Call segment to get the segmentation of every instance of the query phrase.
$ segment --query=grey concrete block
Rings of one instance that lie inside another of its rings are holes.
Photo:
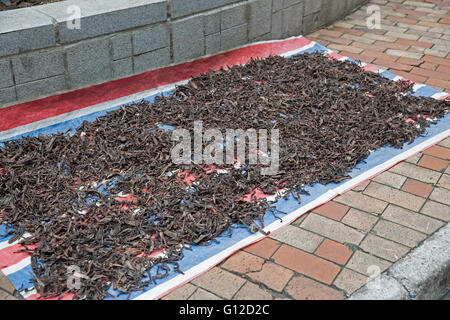
[[[450,224],[447,224],[432,236],[423,242],[419,247],[415,248],[412,252],[395,264],[388,270],[388,274],[398,280],[407,290],[412,299],[437,299],[450,290]]]
[[[11,10],[0,12],[0,56],[4,56],[21,53],[31,50],[48,47],[56,45],[54,27],[51,19],[43,14],[35,11],[30,8]]]
[[[154,26],[148,27],[134,31],[133,32],[133,45],[134,55],[136,55],[165,47],[169,45],[169,33],[168,28],[166,24],[162,24]]]
[[[265,41],[269,40],[273,40],[273,38],[270,32],[269,33],[259,36],[251,40],[253,42]]]
[[[321,10],[322,4],[322,0],[305,0],[305,5],[304,14],[305,16],[310,15],[313,13],[319,12]]]
[[[272,12],[276,12],[282,9],[283,9],[283,1],[285,0],[273,0],[272,7]]]
[[[172,45],[174,62],[183,61],[199,57],[204,55],[205,49],[203,25],[203,18],[199,15],[194,17],[181,20],[172,23]]]
[[[124,33],[126,34],[121,34],[114,36],[111,39],[112,53],[112,59],[115,60],[122,59],[128,57],[132,55],[131,33]]]
[[[269,33],[271,30],[271,0],[257,0],[249,3],[249,8],[250,12],[249,17],[249,34],[248,36],[250,41],[262,35]]]
[[[29,82],[24,84],[16,85],[17,94],[18,100],[22,100],[32,98],[36,98],[40,96],[51,94],[66,89],[65,76],[57,76],[50,78]]]
[[[321,26],[320,21],[321,23],[320,16],[320,12],[319,12],[317,13],[316,13],[306,16],[303,17],[303,26],[302,33],[306,35],[320,28]]]
[[[272,36],[273,39],[281,39],[282,35],[282,20],[283,12],[281,11],[279,11],[272,14],[271,37]]]
[[[246,44],[248,40],[247,35],[247,24],[243,24],[243,25],[238,26],[222,31],[221,36],[221,40],[222,50],[226,50],[238,47],[239,46]]]
[[[208,35],[220,32],[221,28],[221,13],[220,11],[216,11],[214,12],[209,14],[205,14],[203,17],[204,25],[204,35]]]
[[[230,28],[247,22],[247,5],[246,3],[242,4],[241,3],[234,5],[229,8],[222,11],[221,22],[221,30],[229,29]]]
[[[104,81],[111,78],[110,47],[110,43],[108,39],[83,41],[75,45],[72,45],[65,48],[67,59],[67,69],[70,81],[69,85],[73,88],[85,85]]]
[[[3,59],[4,60],[0,60],[0,88],[3,88],[8,87],[14,85],[14,83],[13,79],[9,60]]]
[[[282,14],[283,12],[282,21],[282,37],[296,36],[302,34],[303,18],[303,9],[304,11],[303,3],[298,4],[286,9],[283,9]]]
[[[22,55],[12,58],[12,65],[16,84],[20,84],[36,80],[47,78],[58,75],[64,74],[65,71],[63,57],[63,52],[59,49],[46,52],[40,52]]]
[[[133,67],[132,58],[130,57],[131,58],[127,58],[115,61],[112,62],[112,77],[115,78],[119,78],[128,76],[132,74],[133,72]]]
[[[326,25],[327,24],[331,23],[340,18],[344,16],[347,10],[347,1],[324,0],[323,1],[322,9],[321,13],[323,13],[323,17],[325,21]]]
[[[163,67],[170,64],[170,50],[167,46],[166,48],[159,49],[151,52],[145,53],[141,55],[134,57],[134,72],[139,73],[147,71],[153,69]]]
[[[287,8],[297,4],[303,3],[306,0],[284,0],[283,3],[283,8]],[[346,1],[344,0],[337,0],[340,1]]]
[[[171,17],[176,18],[185,16],[207,10],[212,9],[229,4],[240,1],[242,0],[188,0],[190,1],[182,0],[170,0],[171,12]]]
[[[206,54],[213,54],[218,52],[221,51],[221,35],[220,33],[216,33],[216,34],[209,35],[205,37],[205,48]]]
[[[15,87],[8,87],[10,88],[6,88],[0,89],[0,103],[3,104],[4,104],[15,101],[17,100]]]
[[[58,2],[39,7],[35,9],[52,17],[56,22],[58,30],[60,43],[67,43],[79,40],[129,29],[167,20],[167,5],[166,0],[135,0],[131,1],[115,0],[68,0],[66,1]],[[74,29],[72,24],[74,12],[70,11],[70,6],[78,6],[81,12],[80,25],[80,29]]]

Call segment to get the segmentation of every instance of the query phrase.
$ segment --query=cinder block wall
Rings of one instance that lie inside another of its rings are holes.
[[[0,107],[38,98],[144,72],[153,69],[230,49],[255,41],[286,38],[295,35],[305,34],[341,18],[368,0],[136,0],[132,1],[114,0],[68,0],[61,2],[22,9],[0,12]],[[77,5],[81,10],[80,29],[70,29],[71,5]]]

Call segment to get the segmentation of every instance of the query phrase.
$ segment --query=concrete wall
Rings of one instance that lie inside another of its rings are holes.
[[[116,0],[69,0],[51,4],[0,12],[0,106],[10,105],[18,101],[23,101],[104,82],[172,64],[227,50],[254,41],[285,38],[290,36],[309,33],[344,16],[355,8],[367,2],[367,0],[134,0],[130,1]],[[71,29],[71,5],[77,5],[81,10],[80,29]]]

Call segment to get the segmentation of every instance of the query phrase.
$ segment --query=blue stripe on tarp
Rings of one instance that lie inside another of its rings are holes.
[[[184,257],[182,260],[178,261],[180,270],[186,271],[213,256],[218,254],[233,245],[251,235],[249,231],[241,226],[232,226],[232,237],[228,236],[228,231],[217,237],[215,241],[211,241],[207,244],[202,246],[198,245],[191,246],[191,250],[186,249],[183,251]],[[450,128],[450,114],[447,115],[435,123],[430,125],[422,136],[417,137],[413,143],[405,144],[402,149],[398,149],[391,147],[384,147],[376,150],[370,154],[368,158],[356,165],[349,174],[353,178],[383,163],[401,153]],[[308,186],[304,189],[309,192],[309,195],[301,195],[302,203],[298,204],[297,200],[291,195],[286,199],[279,199],[274,205],[279,212],[277,214],[281,219],[284,215],[280,212],[290,213],[313,201],[323,194],[332,189],[347,182],[348,179],[337,183],[330,183],[326,185],[317,183],[313,186]],[[121,106],[117,106],[112,108],[85,116],[14,137],[18,138],[29,135],[36,136],[40,133],[45,134],[50,134],[58,132],[64,132],[69,129],[78,127],[84,121],[92,121],[112,110],[119,108]],[[8,278],[17,289],[31,288],[30,280],[32,279],[31,266],[29,265],[13,274],[8,275]],[[157,284],[151,284],[144,290],[127,294],[118,295],[118,292],[110,288],[109,293],[119,300],[128,298],[133,299],[145,292],[156,287],[160,284],[170,280],[179,275],[172,270],[166,278],[157,280]],[[422,87],[414,94],[420,96],[429,97],[440,91],[430,87]],[[291,56],[303,53],[309,53],[318,51],[323,52],[329,50],[320,44],[316,44],[303,52],[297,53]],[[264,225],[269,225],[278,219],[271,213],[267,212],[263,218]],[[388,71],[385,71],[379,74],[388,79],[393,79],[396,75]],[[156,94],[144,99],[153,103],[155,97],[160,94]],[[151,270],[151,274],[155,276],[156,270]],[[171,94],[170,90],[164,94]],[[113,298],[105,298],[109,300]]]
[[[13,229],[8,227],[4,225],[0,225],[0,242],[8,241],[8,240],[14,236],[14,234],[12,234],[7,236],[6,234]]]
[[[25,290],[30,289],[33,287],[32,278],[33,280],[31,264],[28,264],[23,268],[11,274],[7,275],[8,279],[17,290]]]
[[[429,86],[423,86],[425,87],[421,87],[413,93],[412,94],[413,96],[422,97],[430,97],[437,93],[442,92],[438,90]]]

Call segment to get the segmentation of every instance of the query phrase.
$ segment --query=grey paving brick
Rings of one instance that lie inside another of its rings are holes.
[[[373,229],[373,233],[381,237],[394,241],[412,248],[417,245],[427,237],[426,234],[417,231],[389,221],[381,219],[375,226]]]
[[[240,289],[245,282],[244,279],[222,269],[216,267],[210,270],[204,274],[197,278],[192,281],[193,284],[200,287],[218,294],[222,297],[226,299],[231,299],[234,294]]]
[[[334,201],[362,210],[366,212],[377,214],[382,213],[386,207],[388,203],[387,202],[364,195],[364,194],[352,191],[349,191],[338,197]]]
[[[243,24],[243,25],[238,26],[222,31],[221,36],[221,40],[222,50],[225,50],[234,48],[244,44],[247,43],[247,24]]]
[[[36,9],[55,19],[57,25],[60,43],[67,43],[111,33],[134,28],[158,22],[165,21],[167,17],[167,4],[165,0],[157,0],[153,1],[143,0],[125,1],[119,0],[76,1],[72,0],[53,3]],[[80,29],[73,29],[71,22],[73,13],[68,11],[68,7],[75,4],[81,9]]]
[[[431,201],[427,201],[421,210],[421,213],[447,222],[450,221],[450,210],[449,206],[437,202]]]
[[[422,156],[422,154],[418,153],[420,154],[417,154],[405,160],[405,161],[410,163],[413,164],[417,164],[420,160]]]
[[[335,221],[313,213],[310,213],[303,221],[300,226],[300,227],[315,233],[342,243],[346,243],[358,245],[364,237],[364,234],[339,222]]]
[[[250,12],[249,17],[249,40],[252,40],[262,35],[269,33],[271,30],[271,0],[258,0],[249,3],[249,8]]]
[[[365,252],[358,250],[353,255],[347,264],[347,268],[351,269],[360,273],[364,275],[370,276],[374,270],[378,269],[380,273],[384,271],[392,265],[392,263],[388,261],[374,256]]]
[[[11,68],[10,65],[10,61],[5,59],[1,59],[3,60],[0,60],[0,88],[10,87],[10,86],[14,85]]]
[[[221,16],[221,30],[229,29],[230,28],[243,24],[247,22],[247,4],[245,3],[243,4],[239,3],[235,5],[234,5],[229,8],[223,10]]]
[[[240,1],[241,0],[192,0],[188,1],[184,0],[170,0],[171,10],[171,17],[176,18],[189,15],[195,13],[219,7],[225,5]]]
[[[115,78],[125,77],[131,75],[133,72],[133,67],[132,58],[130,57],[131,58],[126,58],[119,60],[113,61],[112,64],[112,77]]]
[[[398,260],[406,254],[409,250],[409,248],[405,246],[383,238],[370,234],[361,242],[360,247],[364,250],[389,261],[394,262]]]
[[[389,171],[421,181],[427,183],[435,183],[438,181],[441,174],[438,172],[409,163],[405,162],[402,162],[390,169]]]
[[[416,213],[412,211],[390,204],[386,209],[382,215],[383,218],[391,221],[405,226],[427,234],[432,234],[443,225],[443,222],[430,217],[424,216],[426,215]]]
[[[174,62],[183,61],[199,57],[204,55],[205,49],[203,25],[203,19],[200,15],[195,17],[181,20],[172,23],[172,41]]]
[[[439,145],[447,148],[450,148],[450,138],[448,138],[444,140],[439,143]],[[450,38],[449,39],[450,41]]]
[[[378,199],[404,207],[411,210],[418,211],[424,203],[425,199],[409,193],[387,186],[377,183],[372,181],[363,193]]]
[[[185,300],[189,298],[194,292],[194,291],[198,288],[189,283],[186,283],[186,284],[172,292],[162,298],[161,300]]]
[[[106,39],[97,39],[89,41],[84,41],[77,44],[69,46],[65,48],[67,58],[68,72],[70,83],[70,87],[77,87],[98,82],[101,82],[111,78],[112,74],[111,70],[110,55],[110,42]]]
[[[20,84],[32,81],[46,78],[58,75],[64,74],[65,71],[62,50],[58,49],[52,51],[32,53],[12,58],[12,65],[16,84]]]
[[[450,206],[450,190],[445,188],[435,187],[429,197],[430,199],[447,205]]]
[[[125,34],[120,34],[116,35],[111,38],[112,54],[112,59],[115,60],[124,59],[122,58],[130,57],[132,54],[132,50],[131,33],[123,33]]]
[[[350,269],[344,268],[341,272],[336,278],[334,285],[339,288],[345,291],[349,295],[367,283],[370,278],[363,275]]]
[[[206,54],[211,54],[219,52],[221,49],[221,35],[220,33],[216,33],[216,34],[207,35],[205,38],[205,50]]]
[[[304,8],[303,3],[300,3],[285,9],[283,9],[282,22],[282,36],[287,37],[302,34],[303,18],[303,14]]]
[[[143,72],[170,64],[170,49],[168,47],[160,49],[137,56],[134,57],[134,73],[138,73]]]
[[[6,88],[0,89],[0,103],[7,103],[12,102],[17,100],[16,92],[15,87],[8,87],[10,88]]]
[[[190,296],[188,300],[222,300],[221,298],[201,288],[197,288],[197,290]]]
[[[353,208],[351,208],[344,217],[343,216],[342,222],[348,225],[358,229],[366,232],[370,231],[373,226],[378,220],[379,219],[377,216],[370,214],[364,212]]]
[[[56,45],[55,32],[51,18],[30,8],[27,8],[19,10],[11,10],[0,12],[0,57],[3,56],[21,53],[26,51],[48,47]]]
[[[314,252],[323,240],[323,237],[297,227],[288,225],[284,228],[272,234],[271,237],[272,238],[308,252]]]
[[[133,45],[134,55],[138,55],[147,52],[166,47],[169,45],[169,35],[168,28],[166,24],[161,24],[154,26],[148,27],[134,31],[133,32]]]
[[[51,94],[66,89],[65,75],[58,76],[44,79],[43,79],[22,84],[16,86],[17,96],[18,100],[21,100],[31,98],[36,98],[40,96]]]

